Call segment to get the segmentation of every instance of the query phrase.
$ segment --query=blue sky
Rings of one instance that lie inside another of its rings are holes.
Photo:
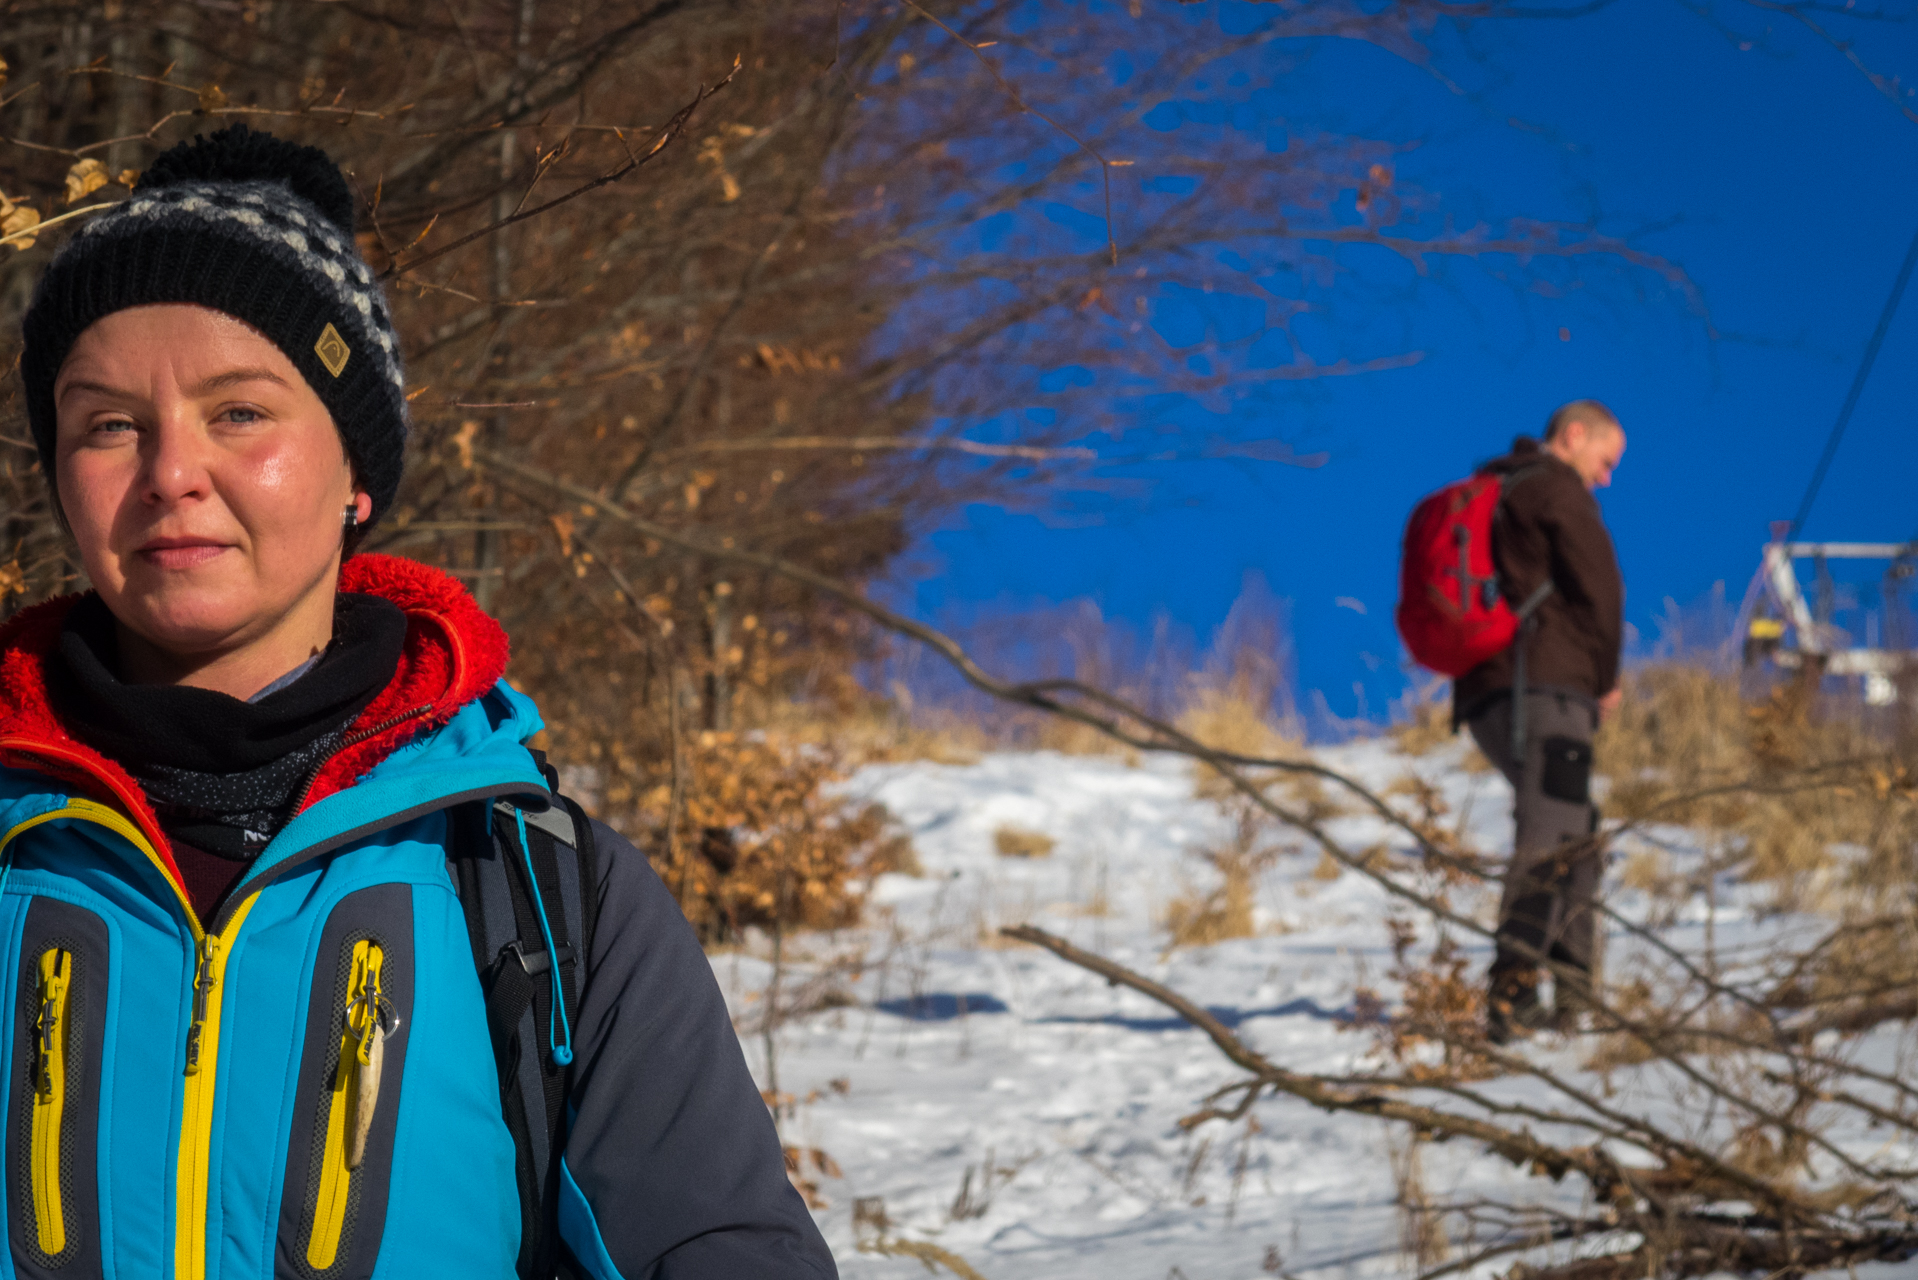
[[[1280,110],[1296,125],[1418,141],[1397,169],[1461,218],[1523,215],[1595,223],[1683,266],[1708,311],[1630,271],[1555,298],[1528,291],[1509,263],[1453,261],[1413,288],[1380,290],[1370,310],[1348,303],[1299,327],[1333,354],[1381,334],[1424,357],[1407,370],[1287,386],[1257,402],[1247,435],[1275,435],[1329,460],[1316,470],[1253,462],[1185,462],[1159,476],[1155,497],[1075,528],[980,507],[930,535],[917,556],[912,606],[935,621],[1080,597],[1143,629],[1161,611],[1203,636],[1223,620],[1248,571],[1259,571],[1290,607],[1301,691],[1320,690],[1335,715],[1381,714],[1407,678],[1391,623],[1399,529],[1415,499],[1539,426],[1554,404],[1582,395],[1605,399],[1625,420],[1631,445],[1614,488],[1601,496],[1628,581],[1628,620],[1649,636],[1667,597],[1689,603],[1723,580],[1735,598],[1751,575],[1769,522],[1793,514],[1918,220],[1918,129],[1836,50],[1786,18],[1723,0],[1706,17],[1670,0],[1623,0],[1579,19],[1485,23],[1437,39],[1436,76],[1368,46],[1328,44],[1285,72]],[[1896,320],[1804,536],[1897,541],[1917,535],[1918,298]],[[1843,27],[1872,69],[1918,79],[1918,20]],[[1296,45],[1261,56],[1297,60]]]

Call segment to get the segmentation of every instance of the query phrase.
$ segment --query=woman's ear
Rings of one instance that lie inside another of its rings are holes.
[[[351,499],[345,506],[342,515],[342,548],[343,556],[349,557],[356,551],[366,532],[366,527],[372,513],[372,501],[370,495],[362,490],[356,490]]]

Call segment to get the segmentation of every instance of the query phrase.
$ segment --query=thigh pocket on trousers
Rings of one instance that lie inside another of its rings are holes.
[[[1590,779],[1593,756],[1591,743],[1570,737],[1555,736],[1546,738],[1543,743],[1544,761],[1542,789],[1547,797],[1568,803],[1588,804],[1590,799]]]

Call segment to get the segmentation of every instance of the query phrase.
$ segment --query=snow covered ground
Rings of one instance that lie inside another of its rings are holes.
[[[1296,843],[1258,883],[1257,936],[1168,952],[1163,916],[1173,900],[1218,882],[1199,852],[1229,842],[1233,826],[1217,804],[1198,798],[1187,761],[997,754],[963,766],[916,763],[870,766],[851,779],[850,792],[883,802],[910,832],[925,874],[881,878],[861,930],[789,940],[786,991],[833,992],[828,1006],[776,1029],[771,1070],[756,1014],[772,972],[762,953],[714,956],[755,1071],[798,1099],[784,1128],[787,1142],[826,1152],[840,1176],[819,1176],[820,1222],[848,1280],[924,1275],[916,1260],[856,1252],[855,1201],[884,1214],[895,1238],[930,1241],[961,1256],[990,1280],[1254,1280],[1257,1276],[1358,1277],[1411,1274],[1393,1200],[1406,1134],[1366,1118],[1321,1113],[1284,1097],[1260,1102],[1250,1121],[1181,1130],[1177,1122],[1238,1073],[1205,1038],[1156,1004],[1035,949],[998,940],[1000,925],[1030,922],[1122,962],[1198,1000],[1282,1066],[1331,1074],[1377,1067],[1372,1033],[1348,1026],[1356,986],[1390,990],[1386,893],[1359,874],[1329,875],[1316,851]],[[1377,789],[1414,772],[1438,787],[1458,828],[1478,849],[1509,849],[1509,792],[1495,775],[1467,770],[1458,745],[1412,760],[1381,740],[1326,749],[1320,758]],[[1458,1143],[1420,1147],[1424,1190],[1434,1201],[1479,1195],[1577,1208],[1576,1178],[1557,1189]],[[1764,928],[1734,885],[1686,909],[1670,938],[1711,927],[1717,946],[1762,945]],[[994,836],[1005,825],[1046,834],[1057,843],[1044,858],[1001,857]],[[1374,817],[1341,816],[1331,826],[1349,849],[1395,841]],[[1576,1071],[1578,1045],[1540,1043],[1527,1050]],[[1684,831],[1656,834],[1671,858],[1696,852]],[[1522,1080],[1488,1087],[1537,1100]],[[1462,904],[1488,917],[1490,900]]]

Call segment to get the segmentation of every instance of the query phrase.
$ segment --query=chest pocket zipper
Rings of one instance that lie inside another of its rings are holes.
[[[341,1020],[338,1062],[331,1087],[325,1145],[305,1260],[316,1271],[328,1271],[336,1260],[346,1223],[352,1179],[363,1160],[367,1139],[380,1099],[386,1040],[399,1026],[394,1005],[382,989],[384,950],[378,943],[366,938],[354,944],[346,1001]]]
[[[73,958],[68,950],[49,947],[39,958],[38,1008],[34,1027],[36,1052],[32,1080],[33,1092],[30,1131],[30,1174],[38,1248],[42,1254],[54,1258],[66,1252],[66,1227],[62,1198],[61,1137],[67,1099],[67,1043]]]

